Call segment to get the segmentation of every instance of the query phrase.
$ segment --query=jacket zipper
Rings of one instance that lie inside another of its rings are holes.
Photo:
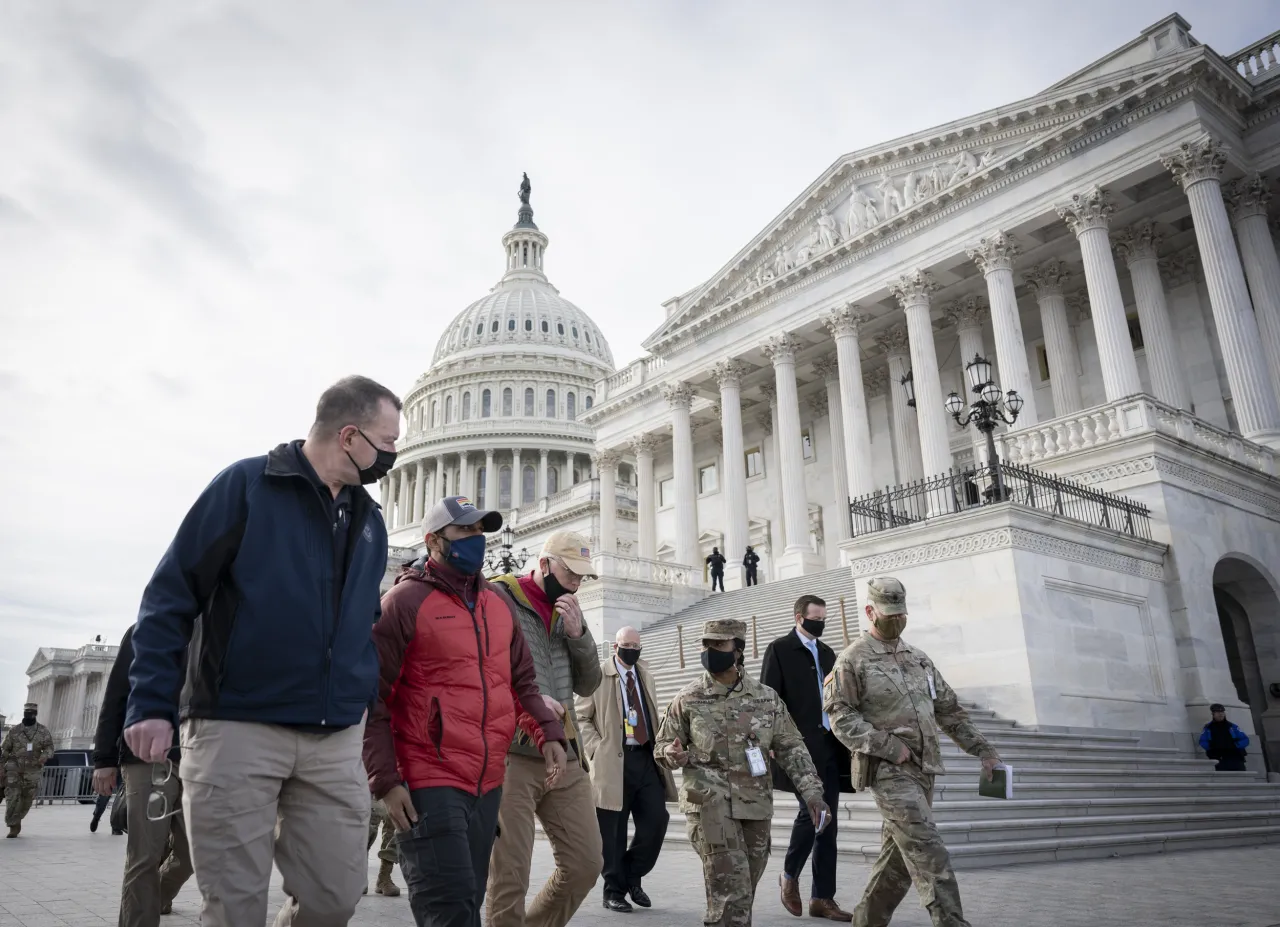
[[[327,709],[329,705],[329,693],[334,642],[340,622],[341,599],[333,595],[336,576],[332,575],[333,554],[332,550],[334,537],[338,527],[337,520],[331,522],[326,561],[329,565],[328,576],[322,578],[322,599],[328,598],[333,600],[333,623],[325,644],[326,651],[323,676],[323,691],[324,705],[321,726],[327,725]],[[326,521],[330,521],[332,509],[331,500],[326,500],[319,487],[315,486],[310,480],[305,480],[313,488],[325,514]]]
[[[467,606],[466,601],[459,600],[467,609],[471,617],[477,645],[477,655],[482,695],[481,739],[484,746],[482,763],[477,782],[476,796],[481,797],[485,771],[487,770],[489,755],[489,746],[486,734],[487,724],[488,694],[487,683],[484,671],[484,663],[485,649],[476,615],[474,606]],[[477,596],[478,601],[483,595],[483,589],[477,589]],[[482,604],[481,617],[486,617]]]
[[[438,697],[433,696],[432,700],[435,711],[435,715],[440,731],[440,736],[435,742],[437,758],[442,760],[442,744],[444,733],[444,726],[443,717]]]

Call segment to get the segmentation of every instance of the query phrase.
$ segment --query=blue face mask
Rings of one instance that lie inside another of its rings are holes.
[[[469,576],[477,573],[482,569],[486,548],[486,538],[480,534],[456,540],[450,541],[446,555],[446,562],[461,573]]]

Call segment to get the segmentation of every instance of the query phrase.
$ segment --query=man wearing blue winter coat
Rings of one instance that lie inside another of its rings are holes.
[[[170,758],[174,726],[181,723],[183,805],[205,927],[240,927],[264,924],[273,859],[282,874],[287,899],[274,924],[340,927],[348,923],[367,883],[366,838],[370,799],[361,756],[364,721],[378,691],[378,659],[370,631],[379,615],[379,589],[387,561],[387,535],[380,508],[362,486],[381,479],[394,465],[401,404],[393,392],[365,377],[347,377],[322,393],[308,438],[280,445],[265,456],[238,461],[216,476],[190,509],[144,592],[134,633],[124,740],[141,761],[161,763]],[[147,808],[152,815],[177,813],[178,808]]]
[[[1223,704],[1215,703],[1210,706],[1212,720],[1203,727],[1199,740],[1199,745],[1210,759],[1217,760],[1216,771],[1245,771],[1246,748],[1249,744],[1249,738],[1233,723],[1226,720],[1225,711]]]

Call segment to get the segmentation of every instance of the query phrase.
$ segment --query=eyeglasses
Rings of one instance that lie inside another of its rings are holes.
[[[166,758],[163,765],[157,763],[152,765],[152,783],[153,789],[148,798],[146,809],[147,819],[153,821],[161,821],[181,813],[181,804],[177,801],[171,809],[169,795],[159,790],[169,784],[173,778],[175,770],[172,758]]]

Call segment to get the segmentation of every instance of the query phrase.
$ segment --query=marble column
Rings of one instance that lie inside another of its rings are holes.
[[[656,559],[656,513],[657,509],[653,468],[655,440],[652,436],[645,434],[632,439],[631,446],[637,460],[637,481],[638,556],[643,559],[650,560]]]
[[[822,377],[826,390],[825,394],[831,446],[833,486],[838,514],[835,538],[836,542],[848,539],[850,535],[850,519],[848,505],[851,495],[849,480],[850,471],[846,457],[847,445],[844,432],[842,369],[837,356],[819,359],[815,364],[815,371]],[[858,376],[859,395],[863,395],[861,376]]]
[[[1270,381],[1258,323],[1254,313],[1222,194],[1220,179],[1226,160],[1226,148],[1206,135],[1187,143],[1160,158],[1183,188],[1190,204],[1197,243],[1239,430],[1245,438],[1280,447],[1280,407],[1274,385]]]
[[[617,494],[616,479],[618,460],[617,456],[607,451],[602,451],[593,456],[600,481],[600,537],[598,547],[603,553],[616,553],[617,517]]]
[[[543,447],[540,451],[539,463],[537,475],[537,483],[535,495],[539,499],[548,495],[548,488],[547,479],[549,450]]]
[[[878,339],[878,344],[887,355],[888,379],[887,387],[890,401],[895,458],[898,483],[903,484],[922,479],[923,472],[915,410],[909,406],[901,381],[910,368],[909,339],[905,326],[898,326],[887,331]]]
[[[426,466],[426,458],[419,458],[416,462],[415,488],[412,520],[413,524],[420,524],[425,514]]]
[[[1191,410],[1190,392],[1184,372],[1184,364],[1176,343],[1158,263],[1157,250],[1163,240],[1149,219],[1144,219],[1131,227],[1120,231],[1113,238],[1115,251],[1126,263],[1129,269],[1145,348],[1152,391],[1157,399],[1176,408]]]
[[[679,564],[698,566],[698,532],[692,434],[690,411],[693,392],[688,382],[663,384],[663,394],[670,407],[672,415],[673,462],[676,498],[675,515],[677,524],[676,539],[676,559]],[[697,569],[692,574],[697,583],[701,584],[701,570]]]
[[[979,398],[972,392],[963,368],[977,356],[986,357],[983,335],[983,326],[988,317],[988,310],[977,296],[970,295],[944,307],[947,320],[956,327],[961,365],[961,397],[967,405]],[[987,452],[984,434],[970,426],[973,445],[974,463],[987,463]]]
[[[777,436],[781,471],[780,476],[787,541],[784,556],[793,557],[808,552],[808,515],[796,374],[795,353],[799,346],[791,334],[783,333],[771,337],[762,345],[764,352],[774,365],[778,412],[778,425]]]
[[[1057,260],[1049,260],[1030,270],[1023,279],[1036,297],[1041,317],[1055,417],[1065,416],[1080,410],[1083,406],[1078,372],[1080,368],[1078,346],[1068,316],[1064,285],[1071,275],[1066,265]]]
[[[938,288],[928,271],[917,270],[903,275],[889,284],[889,291],[899,302],[906,314],[922,463],[925,477],[937,476],[951,469],[953,465],[932,326],[930,306],[932,292]]]
[[[777,474],[780,470],[780,453],[778,441],[778,411],[776,391],[773,383],[761,384],[761,391],[768,406],[768,411],[759,415],[757,419],[772,452],[765,459],[771,457],[773,461],[772,467],[766,463],[766,483],[771,489],[777,485]],[[771,533],[770,539],[771,563],[780,557],[786,546],[786,530],[781,493],[776,491],[772,493],[773,505],[770,513]]]
[[[521,454],[523,449],[517,448],[512,448],[512,489],[511,504],[513,509],[517,509],[528,500],[523,500],[523,483]]]
[[[839,412],[846,470],[845,484],[849,493],[856,498],[875,490],[870,432],[858,337],[860,328],[867,319],[857,304],[851,303],[827,313],[822,317],[822,322],[835,341],[840,390]]]
[[[385,523],[389,523],[390,516],[389,505],[389,501],[391,497],[391,477],[389,473],[380,480],[380,501]]]
[[[731,566],[726,573],[732,587],[739,588],[742,582],[741,560],[748,542],[748,512],[741,404],[741,379],[747,368],[737,360],[730,359],[717,363],[713,369],[720,391],[723,468],[722,489],[725,501],[725,519],[724,552]]]
[[[432,485],[434,498],[431,504],[444,498],[446,494],[443,492],[444,484],[444,464],[443,455],[437,455],[435,459],[436,463],[434,480]]]
[[[473,500],[471,473],[469,465],[470,452],[466,451],[460,451],[458,457],[459,457],[457,486],[457,494]]]
[[[1036,424],[1038,420],[1033,383],[1031,378],[1015,290],[1012,267],[1019,250],[1015,241],[1005,232],[999,231],[981,239],[976,247],[966,252],[982,271],[987,284],[1000,385],[1006,393],[1014,389],[1025,400],[1015,427],[1024,427]]]
[[[1280,260],[1268,226],[1267,206],[1271,196],[1260,174],[1234,182],[1230,190],[1228,199],[1264,350],[1273,384],[1280,384]]]
[[[397,521],[397,527],[406,527],[412,523],[411,495],[411,481],[409,468],[406,466],[399,469],[400,480]]]
[[[1132,347],[1118,276],[1111,250],[1108,229],[1114,207],[1106,193],[1096,186],[1086,193],[1073,195],[1071,202],[1057,207],[1057,211],[1077,237],[1081,250],[1106,399],[1115,401],[1141,392],[1140,378]]]
[[[497,509],[497,499],[496,494],[498,485],[497,478],[495,474],[495,452],[493,448],[487,448],[485,454],[484,476],[482,486],[482,492],[478,492],[483,498],[483,507],[489,509]]]

